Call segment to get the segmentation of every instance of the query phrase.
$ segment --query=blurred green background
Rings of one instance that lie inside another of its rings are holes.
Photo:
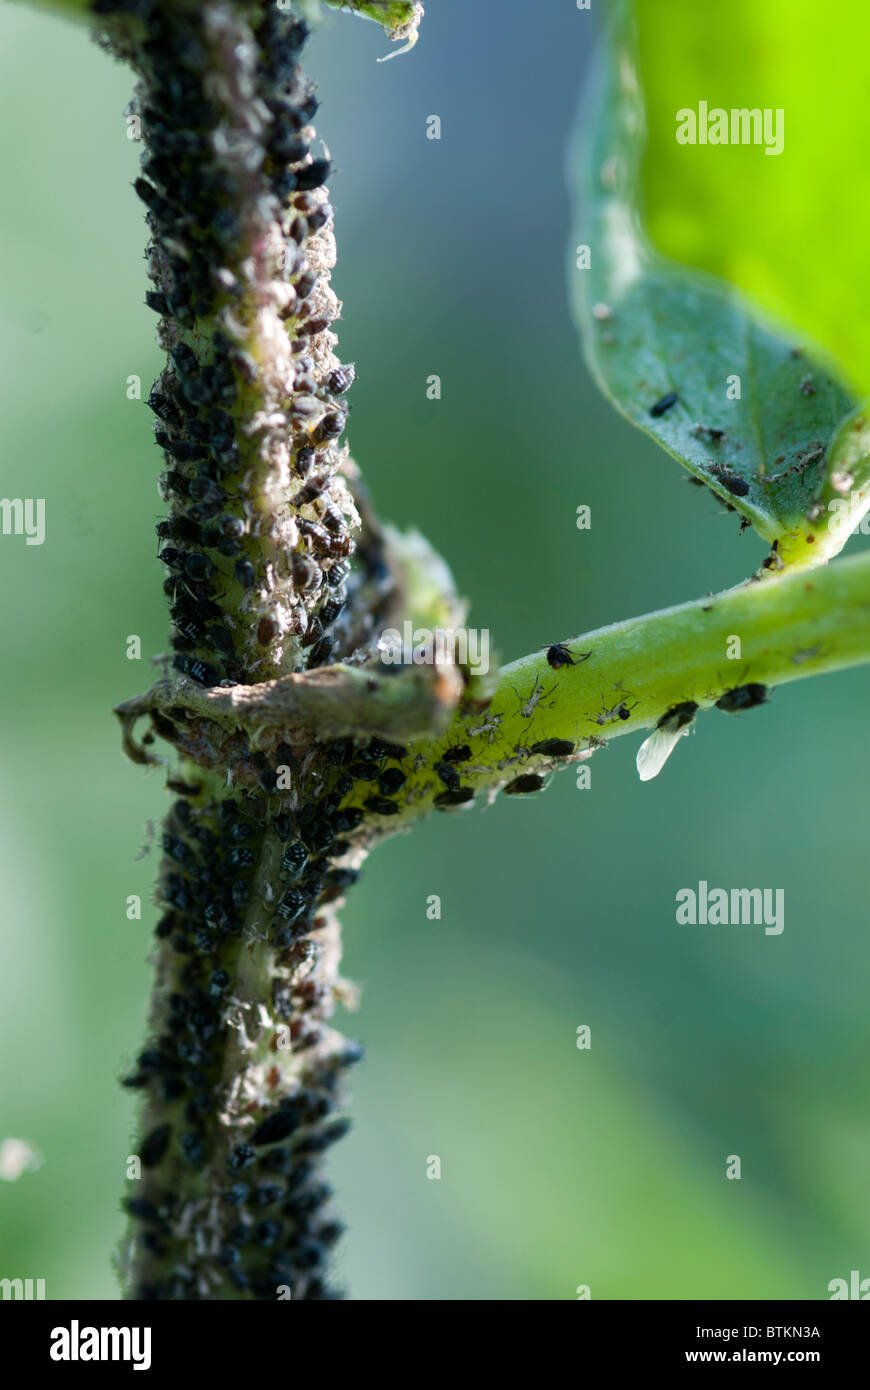
[[[860,670],[782,689],[767,707],[739,717],[707,715],[654,783],[638,783],[633,738],[595,755],[589,791],[563,772],[546,795],[434,820],[377,851],[345,912],[346,972],[364,986],[362,1012],[341,1022],[369,1051],[352,1080],[354,1128],[331,1162],[347,1230],[336,1272],[356,1299],[572,1299],[581,1283],[598,1299],[826,1298],[830,1279],[870,1273],[870,1031],[867,1020],[866,716],[870,671]],[[132,1099],[116,1085],[142,1040],[153,907],[139,924],[125,919],[126,895],[149,896],[157,855],[136,856],[167,804],[161,778],[124,763],[110,706],[148,685],[167,636],[153,526],[162,513],[148,409],[124,394],[131,373],[147,388],[161,363],[144,292],[144,214],[130,187],[139,163],[122,118],[131,79],[72,25],[5,4],[0,9],[1,495],[46,497],[47,542],[0,539],[0,871],[2,884],[0,1133],[32,1140],[45,1165],[0,1188],[0,1277],[46,1278],[48,1297],[117,1298],[110,1258],[123,1230],[119,1201],[135,1120]],[[564,290],[569,220],[563,156],[593,42],[593,17],[557,0],[485,0],[432,3],[417,50],[384,68],[374,60],[388,49],[376,26],[336,15],[312,43],[307,65],[322,86],[319,130],[335,159],[342,359],[358,362],[349,435],[383,515],[419,528],[443,551],[504,659],[602,624],[736,583],[758,565],[764,547],[599,399],[582,365]],[[677,927],[673,895],[703,878],[713,885],[785,888],[786,929]],[[146,658],[127,661],[125,639],[139,633]],[[727,1155],[742,1156],[742,1181],[725,1180]],[[592,531],[576,531],[578,504],[592,505]],[[576,1050],[577,1025],[592,1026],[592,1051]],[[429,374],[442,376],[442,402],[426,401]],[[426,920],[430,893],[443,896],[443,920]],[[441,142],[425,139],[430,113],[444,122]],[[426,1180],[427,1155],[442,1159],[442,1180]]]

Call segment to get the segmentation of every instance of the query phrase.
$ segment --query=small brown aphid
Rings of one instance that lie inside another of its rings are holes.
[[[299,520],[298,525],[300,530],[313,547],[318,547],[323,551],[328,553],[330,541],[330,536],[323,526],[315,522],[303,518]]]
[[[331,442],[339,438],[344,430],[347,418],[345,413],[336,411],[325,414],[312,433],[312,439],[314,443],[320,443]]]
[[[536,774],[523,774],[505,786],[504,791],[506,795],[521,795],[534,793],[543,789],[544,785],[544,778]]]
[[[296,329],[297,337],[303,340],[319,334],[329,327],[332,322],[332,318],[325,316],[320,316],[308,320],[304,323],[298,325]]]
[[[303,477],[307,476],[316,459],[316,452],[312,447],[306,446],[299,450],[295,461],[297,470]]]
[[[448,790],[441,793],[433,799],[433,805],[440,810],[446,810],[467,805],[473,801],[475,793],[471,787],[461,787],[454,790]]]
[[[355,379],[355,366],[351,364],[345,364],[334,369],[327,377],[327,383],[330,393],[337,396],[345,394],[350,388]]]
[[[345,520],[342,514],[334,508],[328,505],[324,507],[321,517],[323,525],[335,536],[344,534],[345,529]]]
[[[294,502],[300,505],[311,503],[317,499],[329,485],[331,475],[327,472],[321,472],[311,476],[295,495]]]
[[[305,556],[294,553],[291,562],[292,575],[295,587],[300,593],[309,593],[318,589],[321,585],[323,576],[320,569],[313,560]]]

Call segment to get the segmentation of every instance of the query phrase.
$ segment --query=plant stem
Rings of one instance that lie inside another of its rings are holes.
[[[414,768],[403,791],[397,829],[433,809],[469,804],[482,794],[490,796],[522,775],[537,774],[589,755],[612,738],[650,728],[671,708],[688,700],[708,709],[726,692],[752,681],[772,687],[870,661],[870,552],[811,571],[751,582],[716,595],[595,630],[564,643],[575,664],[551,668],[545,648],[500,669],[493,699],[482,709],[467,701],[458,710],[446,735],[409,744]],[[566,758],[532,754],[533,746],[546,740],[566,741],[576,751]],[[458,786],[447,786],[434,766],[443,768],[446,753],[448,784],[457,773]],[[465,761],[451,763],[449,749],[468,749]],[[740,659],[728,659],[735,636],[740,639]]]
[[[331,325],[341,310],[328,281],[335,254],[325,183],[329,162],[312,151],[315,96],[297,62],[308,28],[291,9],[249,0],[195,4],[146,0],[98,0],[110,43],[140,74],[133,111],[142,124],[143,176],[134,186],[148,208],[150,305],[160,316],[158,335],[170,358],[149,399],[168,466],[161,480],[170,515],[159,525],[173,628],[173,667],[196,692],[316,678],[331,659],[364,657],[378,615],[386,616],[398,590],[375,519],[360,520],[357,474],[341,437],[353,370],[338,363]],[[217,740],[181,699],[151,718],[156,732],[176,743],[183,761],[166,785],[179,796],[166,820],[158,897],[165,910],[157,928],[156,975],[147,1044],[126,1084],[144,1092],[142,1135],[128,1203],[135,1231],[124,1261],[130,1297],[145,1299],[319,1299],[330,1297],[327,1268],[342,1227],[325,1210],[331,1194],[318,1172],[321,1155],[349,1126],[336,1112],[341,1074],[360,1054],[327,1024],[336,1001],[353,1001],[353,991],[339,977],[340,937],[336,909],[366,854],[365,813],[340,808],[355,780],[315,726],[255,739],[241,726]],[[376,758],[364,748],[351,752],[367,775]]]

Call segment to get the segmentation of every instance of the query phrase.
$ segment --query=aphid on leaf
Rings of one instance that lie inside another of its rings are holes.
[[[574,753],[575,744],[567,740],[551,738],[540,741],[533,745],[530,750],[530,754],[556,757],[565,757]]]
[[[710,471],[713,475],[731,495],[739,497],[746,496],[750,490],[749,484],[735,473],[722,465],[710,465]]]
[[[662,416],[676,404],[679,398],[676,392],[669,392],[655,403],[649,410],[649,414],[653,417],[657,418]]]
[[[405,759],[408,755],[408,748],[404,745],[379,740],[380,751],[383,757],[394,759],[399,761]],[[445,755],[445,760],[450,761]]]
[[[506,795],[521,795],[534,793],[543,789],[545,784],[544,778],[536,774],[523,774],[505,786],[504,791]]]
[[[664,766],[679,741],[688,731],[698,711],[698,705],[692,701],[685,701],[671,708],[660,718],[653,733],[643,742],[637,754],[636,763],[638,774],[641,781],[648,781],[657,776]]]
[[[551,668],[558,669],[566,665],[574,665],[574,660],[567,648],[561,643],[557,643],[549,646],[547,650],[547,661]]]
[[[768,688],[762,683],[749,683],[725,692],[716,703],[716,707],[725,712],[734,713],[756,707],[768,701]]]
[[[378,791],[385,796],[393,796],[405,785],[407,779],[405,774],[399,768],[388,768],[381,775],[378,781]],[[457,776],[457,786],[459,780]]]
[[[440,761],[433,764],[433,770],[447,789],[452,791],[458,789],[460,785],[460,776],[455,769],[447,763]]]
[[[604,725],[617,719],[623,721],[627,721],[630,717],[631,710],[634,706],[629,707],[624,700],[609,709],[603,708],[596,718],[596,723],[600,725]]]
[[[448,810],[468,805],[474,800],[475,793],[472,787],[460,787],[459,789],[442,792],[433,798],[433,805],[441,810]]]

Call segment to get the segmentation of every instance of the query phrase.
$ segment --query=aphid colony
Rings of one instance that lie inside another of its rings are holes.
[[[160,486],[170,514],[156,526],[172,618],[175,668],[205,686],[263,679],[277,663],[298,669],[328,662],[344,633],[353,586],[384,577],[378,537],[367,536],[355,578],[350,565],[356,509],[339,470],[353,368],[336,361],[330,327],[340,307],[329,285],[332,212],[323,189],[329,162],[311,150],[316,99],[297,62],[307,30],[286,8],[273,5],[243,11],[142,0],[98,0],[97,13],[138,17],[115,41],[141,74],[136,96],[145,153],[135,190],[146,206],[150,231],[148,304],[161,318],[158,336],[169,358],[148,399],[166,466]],[[204,1298],[229,1283],[245,1297],[275,1299],[277,1285],[290,1284],[294,1299],[329,1298],[324,1269],[341,1227],[323,1214],[330,1190],[317,1180],[317,1157],[342,1135],[348,1122],[335,1116],[341,1072],[361,1055],[327,1028],[335,976],[328,945],[334,903],[359,874],[342,862],[367,810],[342,804],[361,782],[371,813],[395,815],[406,749],[372,740],[365,748],[333,744],[301,768],[286,745],[276,751],[299,774],[291,800],[276,795],[276,768],[253,752],[261,789],[213,801],[190,770],[169,780],[179,796],[164,824],[158,983],[151,1036],[126,1084],[145,1092],[146,1121],[138,1149],[145,1173],[128,1208],[137,1221],[138,1298]],[[252,1085],[254,1112],[228,1093],[225,1069],[240,954],[256,949],[274,952],[267,1015],[286,1026],[286,1056]],[[215,1164],[226,1170],[218,1212],[209,1211],[207,1249],[189,1208],[176,1197],[179,1166],[214,1175]],[[173,740],[173,720],[160,714],[154,729]]]
[[[330,161],[311,152],[317,98],[297,62],[308,28],[284,8],[266,6],[251,44],[245,28],[217,6],[183,13],[137,0],[148,12],[148,36],[136,51],[141,77],[136,98],[145,152],[135,191],[146,205],[152,238],[147,261],[154,285],[145,302],[161,316],[160,338],[170,359],[149,397],[158,441],[168,460],[160,487],[172,510],[157,527],[174,629],[175,668],[204,685],[239,681],[289,643],[293,670],[329,662],[335,645],[333,629],[346,603],[355,510],[343,480],[336,477],[354,367],[336,362],[329,328],[340,307],[328,284],[330,206],[322,188]],[[276,514],[270,539],[282,561],[264,568],[263,541],[246,497],[255,486],[271,489]],[[219,621],[228,595],[246,622]],[[215,79],[214,53],[231,52],[223,81]],[[257,94],[239,116],[237,93]],[[272,312],[266,340],[262,337],[263,304]],[[255,170],[261,191],[252,204],[249,185]],[[130,8],[105,0],[99,13]]]
[[[359,870],[341,864],[366,813],[360,806],[343,804],[359,787],[384,815],[399,812],[393,797],[406,783],[407,747],[375,738],[362,746],[343,738],[324,745],[308,781],[290,746],[279,744],[272,760],[300,775],[295,810],[276,790],[276,770],[262,753],[252,755],[260,770],[262,791],[200,806],[196,786],[175,802],[164,826],[161,895],[165,910],[155,931],[164,954],[165,1005],[155,1033],[124,1084],[149,1091],[150,1111],[161,1116],[138,1145],[147,1182],[127,1206],[142,1228],[139,1239],[157,1259],[170,1258],[175,1268],[167,1283],[150,1278],[137,1292],[140,1298],[195,1298],[203,1294],[189,1279],[175,1224],[181,1215],[173,1193],[172,1164],[200,1169],[213,1163],[218,1110],[223,1106],[223,1049],[239,945],[251,915],[266,925],[275,954],[271,1014],[285,1026],[300,1085],[282,1093],[277,1067],[275,1092],[227,1156],[219,1255],[209,1263],[209,1274],[254,1297],[273,1298],[278,1284],[291,1283],[296,1298],[328,1298],[324,1269],[342,1227],[322,1214],[331,1192],[317,1177],[316,1158],[346,1132],[348,1121],[335,1117],[341,1073],[361,1056],[356,1044],[342,1042],[337,1050],[324,1049],[324,1026],[331,1007],[331,984],[319,982],[316,968],[321,932],[328,929],[329,905],[359,878]],[[265,847],[278,841],[268,861],[279,866],[265,898],[258,873]]]

